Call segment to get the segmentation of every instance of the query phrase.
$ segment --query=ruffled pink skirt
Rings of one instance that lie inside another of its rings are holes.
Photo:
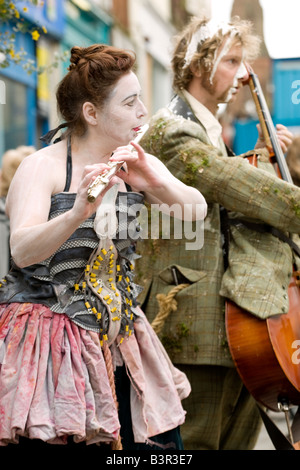
[[[51,312],[47,307],[37,304],[13,304],[0,306],[0,446],[19,442],[19,436],[46,441],[55,444],[66,444],[68,436],[72,436],[75,442],[84,441],[88,444],[115,441],[118,437],[120,430],[117,408],[112,387],[108,376],[107,367],[97,334],[78,327],[64,315]],[[181,406],[181,400],[189,394],[190,388],[185,376],[173,367],[153,331],[141,313],[140,319],[136,322],[134,335],[120,346],[122,357],[134,383],[134,392],[132,396],[134,431],[138,441],[145,441],[148,437],[175,427],[184,422],[185,414]]]
[[[65,443],[68,435],[73,435],[75,441],[110,441],[116,439],[119,431],[119,423],[115,404],[107,375],[107,371],[97,335],[77,327],[66,316],[53,313],[43,305],[23,304],[12,304],[7,307],[0,307],[0,444],[4,445],[10,442],[18,443],[18,435],[55,443]]]

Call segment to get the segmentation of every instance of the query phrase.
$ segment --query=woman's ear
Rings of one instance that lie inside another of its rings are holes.
[[[93,103],[89,102],[85,102],[82,107],[82,111],[84,118],[88,124],[92,125],[96,125],[97,123],[97,113],[96,108]]]

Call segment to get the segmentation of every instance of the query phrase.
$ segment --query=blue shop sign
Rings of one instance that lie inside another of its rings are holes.
[[[27,1],[20,1],[17,3],[17,7],[21,15],[26,19],[40,27],[45,27],[48,34],[57,38],[63,37],[65,23],[64,0],[43,0],[36,6]]]
[[[300,126],[300,56],[299,58],[281,59],[277,59],[273,61],[273,79],[274,87],[273,110],[274,120],[281,122],[286,125],[293,126]]]
[[[0,24],[0,35],[6,33],[10,34],[15,33],[15,50],[20,51],[22,50],[26,52],[26,60],[35,61],[35,42],[32,38],[30,33],[13,32],[13,25],[7,24]],[[36,87],[37,77],[36,72],[30,73],[26,73],[23,68],[21,64],[11,62],[9,67],[4,68],[0,68],[0,75],[5,76],[23,84],[32,87]]]

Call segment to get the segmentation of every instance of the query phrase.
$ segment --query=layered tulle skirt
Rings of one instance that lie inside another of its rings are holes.
[[[120,432],[120,425],[113,378],[113,372],[117,361],[121,361],[128,372],[131,385],[131,412],[135,442],[146,442],[150,437],[174,428],[183,423],[185,414],[180,401],[190,393],[190,387],[184,375],[173,367],[160,342],[148,323],[143,313],[139,310],[134,334],[119,346],[114,345],[110,349],[101,348],[97,334],[79,327],[63,314],[55,314],[42,304],[15,303],[0,306],[0,446],[19,442],[19,435],[55,444],[66,444],[71,437],[75,442],[98,443],[109,443],[117,440]]]

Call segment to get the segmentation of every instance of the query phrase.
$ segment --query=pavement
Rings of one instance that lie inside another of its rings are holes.
[[[254,449],[255,450],[276,450],[268,434],[264,425],[263,425],[256,445]],[[286,436],[288,436],[288,432],[286,420],[285,415],[283,412],[277,412],[279,413],[268,411],[268,415],[276,425],[282,433]]]

